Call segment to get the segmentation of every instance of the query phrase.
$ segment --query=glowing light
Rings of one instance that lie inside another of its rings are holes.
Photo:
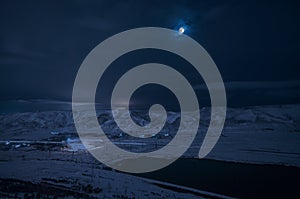
[[[180,27],[178,31],[179,31],[179,34],[183,34],[185,30],[183,27]]]

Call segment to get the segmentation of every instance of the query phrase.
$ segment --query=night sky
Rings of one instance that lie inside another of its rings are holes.
[[[182,25],[187,26],[186,34],[200,43],[209,53],[217,65],[225,83],[229,106],[241,106],[265,104],[275,104],[300,103],[300,27],[300,1],[173,1],[86,1],[82,0],[72,1],[49,1],[0,1],[0,100],[25,99],[53,99],[71,101],[72,89],[76,74],[83,60],[94,47],[107,38],[122,31],[134,28],[151,26],[177,29]],[[115,62],[112,70],[107,72],[107,92],[102,98],[106,98],[109,93],[109,89],[113,87],[113,79],[135,65],[154,61],[174,66],[177,70],[182,70],[189,79],[199,96],[203,98],[203,103],[207,104],[210,100],[201,93],[206,89],[201,78],[197,77],[187,64],[174,55],[170,55],[165,52],[147,50],[138,52],[138,56],[131,54],[125,55]],[[143,101],[142,97],[151,98],[142,93],[136,93],[136,101]],[[167,101],[173,97],[167,93],[163,100]]]

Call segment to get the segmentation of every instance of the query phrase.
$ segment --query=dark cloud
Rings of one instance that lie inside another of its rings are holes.
[[[298,26],[300,15],[299,10],[300,6],[299,1],[175,1],[45,1],[41,2],[31,1],[11,1],[1,2],[0,9],[0,87],[1,91],[0,100],[13,99],[50,98],[55,99],[70,100],[74,80],[78,69],[85,56],[99,43],[110,36],[122,31],[133,28],[147,26],[157,26],[169,28],[175,28],[182,22],[189,27],[187,33],[205,47],[218,66],[225,82],[237,81],[246,83],[239,84],[252,86],[252,82],[257,82],[255,86],[260,87],[266,84],[261,82],[270,81],[272,85],[280,84],[284,81],[298,80],[300,72],[299,40],[300,30]],[[299,102],[298,98],[293,98],[292,102]],[[253,102],[258,101],[252,95]]]
[[[300,80],[295,80],[293,81],[257,81],[225,82],[225,89],[226,89],[228,105],[232,107],[246,106],[253,105],[278,104],[300,103]],[[194,88],[200,95],[202,98],[203,105],[206,106],[208,105],[210,101],[209,96],[204,94],[207,89],[206,85],[201,84],[199,85],[195,85]],[[212,89],[216,90],[220,89],[220,84],[211,84]]]

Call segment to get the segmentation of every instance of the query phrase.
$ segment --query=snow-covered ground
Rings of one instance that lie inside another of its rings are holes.
[[[227,113],[226,120],[222,135],[215,147],[206,158],[228,161],[269,164],[273,164],[290,165],[300,167],[300,105],[294,105],[268,106],[262,106],[243,108],[228,108]],[[47,111],[43,112],[30,112],[0,115],[0,131],[2,144],[12,140],[27,141],[64,141],[66,146],[65,150],[84,150],[84,147],[78,138],[72,117],[72,112],[68,111]],[[121,131],[112,119],[113,117],[109,111],[98,111],[98,120],[108,137],[117,145],[128,150],[135,151],[152,151],[167,144],[176,134],[180,119],[180,113],[173,112],[169,112],[166,125],[160,133],[150,138],[146,139],[136,138],[129,136]],[[190,148],[184,155],[184,157],[196,157],[204,135],[205,135],[210,119],[210,112],[208,108],[202,108],[200,126],[198,133],[199,135]],[[149,122],[147,113],[136,111],[131,114],[136,123],[143,125]]]
[[[86,150],[78,137],[70,110],[58,111],[48,111],[38,112],[25,112],[4,114],[0,115],[0,183],[6,185],[8,180],[12,181],[4,188],[12,191],[15,187],[9,189],[8,185],[18,184],[18,187],[29,182],[40,188],[54,189],[63,193],[67,196],[71,194],[83,197],[102,197],[155,198],[159,197],[172,198],[218,197],[222,198],[223,196],[192,189],[175,185],[158,185],[161,183],[116,172],[95,160]],[[242,108],[228,108],[226,120],[222,135],[215,147],[206,158],[225,161],[249,163],[287,165],[300,167],[300,104],[292,105],[270,106],[262,106]],[[112,118],[112,114],[106,110],[99,110],[97,114],[99,123],[111,141],[120,147],[129,151],[140,152],[153,151],[169,143],[175,135],[180,121],[180,113],[174,112],[169,112],[165,128],[158,134],[148,139],[132,137],[120,131]],[[197,158],[200,145],[205,134],[210,121],[210,108],[202,108],[200,126],[197,137],[188,151],[184,154],[182,158]],[[136,123],[143,125],[149,122],[148,114],[144,111],[134,111],[131,116]],[[10,193],[0,191],[4,198]],[[25,192],[17,191],[21,198]],[[172,189],[165,187],[173,187]]]

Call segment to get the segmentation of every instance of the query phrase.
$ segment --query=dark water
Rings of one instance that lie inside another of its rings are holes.
[[[300,168],[294,167],[274,165],[268,165],[246,164],[200,159],[179,159],[174,163],[163,169],[153,172],[141,174],[135,174],[139,176],[163,181],[211,192],[241,198],[300,198]]]

